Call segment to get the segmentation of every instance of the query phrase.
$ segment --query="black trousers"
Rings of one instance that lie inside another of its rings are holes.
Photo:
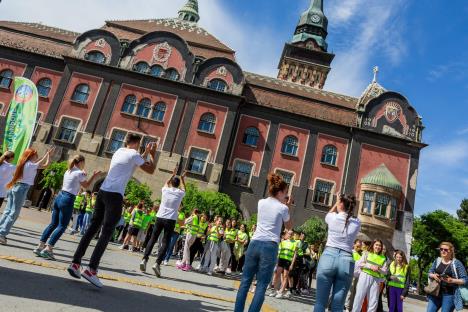
[[[229,243],[228,245],[230,249],[231,253],[230,264],[230,268],[232,272],[236,272],[238,264],[238,262],[234,254],[234,249],[235,243]]]
[[[81,239],[73,258],[73,263],[81,264],[82,257],[84,256],[91,241],[101,228],[102,225],[101,234],[90,259],[89,266],[92,270],[97,270],[101,259],[113,234],[115,228],[121,218],[123,202],[123,197],[120,193],[108,192],[100,190],[98,193],[96,200],[95,208],[90,225],[84,236]]]
[[[149,240],[150,241],[152,234],[154,226],[154,224],[151,224],[148,229],[146,234],[145,239],[142,245],[142,248],[145,249],[148,244]]]
[[[190,248],[190,265],[192,265],[192,264],[197,253],[198,253],[201,255],[202,255],[204,251],[204,247],[201,238],[197,237],[195,241]]]
[[[120,239],[123,241],[124,241],[128,232],[129,227],[129,223],[126,223],[123,229],[122,234]]]
[[[177,220],[173,220],[161,218],[157,218],[155,226],[154,226],[152,234],[147,247],[145,251],[143,259],[148,260],[153,248],[159,237],[162,231],[164,230],[163,238],[162,243],[160,250],[158,250],[158,254],[156,263],[161,264],[166,254],[168,246],[169,246],[171,237],[175,227],[176,221]]]
[[[1,207],[4,201],[4,198],[0,198],[0,207]]]

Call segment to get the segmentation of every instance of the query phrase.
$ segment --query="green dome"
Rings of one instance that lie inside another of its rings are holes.
[[[402,191],[402,186],[396,178],[391,172],[385,165],[386,164],[381,164],[380,166],[368,174],[368,175],[361,179],[361,184],[367,184],[380,186],[398,191]]]
[[[179,12],[179,18],[186,21],[193,22],[198,22],[200,18],[198,10],[198,1],[196,0],[188,0],[187,2],[182,8]]]

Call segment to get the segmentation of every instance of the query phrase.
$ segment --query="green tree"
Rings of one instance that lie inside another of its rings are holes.
[[[257,213],[255,213],[251,215],[250,219],[245,222],[248,230],[250,231],[252,229],[253,225],[256,225],[257,223]]]
[[[140,201],[144,201],[147,208],[152,207],[153,203],[151,196],[152,196],[152,192],[147,184],[143,183],[139,183],[133,179],[128,182],[125,192],[125,197],[128,203],[132,205],[137,205]]]
[[[325,242],[327,235],[327,226],[325,222],[320,218],[314,216],[309,219],[302,225],[298,227],[298,230],[304,232],[307,240],[311,244],[321,245]]]
[[[43,175],[42,179],[39,183],[45,188],[50,188],[54,190],[54,192],[58,190],[62,187],[64,175],[67,169],[68,164],[64,161],[65,162],[53,162],[43,171]]]
[[[460,205],[460,207],[457,211],[457,215],[460,221],[464,223],[467,227],[468,225],[468,199],[463,199]]]

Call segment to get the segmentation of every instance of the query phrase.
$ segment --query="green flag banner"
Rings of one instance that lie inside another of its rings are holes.
[[[15,155],[14,163],[16,164],[21,155],[30,145],[35,127],[37,113],[38,99],[38,94],[37,89],[34,83],[28,79],[21,77],[14,77],[14,95],[10,103],[9,109],[6,120],[6,126],[3,144],[3,152],[8,151],[6,150],[14,151]]]

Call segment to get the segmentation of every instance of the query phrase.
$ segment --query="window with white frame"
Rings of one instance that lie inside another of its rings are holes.
[[[233,183],[238,185],[247,187],[250,183],[250,179],[252,171],[253,166],[251,163],[243,161],[237,160],[235,163],[234,167],[233,176]]]
[[[157,138],[152,137],[148,136],[144,136],[141,143],[140,148],[140,153],[143,153],[145,151],[146,147],[149,143],[157,142]]]
[[[10,86],[13,80],[13,71],[8,69],[6,69],[0,72],[0,88],[4,88],[6,89],[10,88]]]
[[[210,113],[206,113],[201,116],[198,126],[198,130],[209,133],[214,133],[215,129],[216,122],[216,118],[214,114]]]
[[[141,117],[148,118],[151,108],[151,103],[150,99],[146,98],[143,98],[138,105],[137,111],[137,115]]]
[[[195,148],[192,148],[190,152],[188,163],[187,170],[193,173],[202,174],[204,173],[205,167],[206,165],[209,152],[208,151]]]
[[[102,52],[96,51],[91,51],[85,55],[85,59],[92,62],[103,64],[106,62],[106,58],[104,54]]]
[[[375,211],[374,215],[383,217],[387,217],[387,208],[390,201],[390,196],[386,194],[381,193],[377,193],[376,198],[376,202]]]
[[[375,192],[373,192],[365,191],[364,193],[362,207],[362,213],[368,214],[372,214],[372,206],[375,200]]]
[[[323,148],[321,160],[322,163],[327,164],[332,166],[336,166],[337,158],[337,150],[335,146],[332,145],[328,145]]]
[[[90,88],[88,84],[80,84],[78,85],[77,85],[73,93],[71,100],[77,102],[84,104],[86,104],[87,101],[89,96]]]
[[[165,71],[165,78],[176,81],[179,80],[179,74],[177,70],[173,68],[170,68]]]
[[[158,77],[162,77],[163,73],[164,75],[164,70],[161,66],[157,65],[152,65],[154,66],[151,66],[149,73],[151,76]]]
[[[214,90],[221,92],[225,92],[227,88],[227,86],[226,82],[220,79],[212,79],[208,84],[208,88]]]
[[[44,97],[48,97],[48,96],[50,92],[52,83],[50,78],[43,78],[39,80],[37,84],[37,88],[39,96]]]
[[[166,104],[163,102],[159,102],[154,105],[153,110],[151,116],[152,119],[157,121],[162,122],[164,119],[165,114],[166,110]]]
[[[57,140],[64,141],[64,142],[73,143],[75,139],[76,135],[80,122],[79,120],[72,119],[64,117],[61,121],[58,133],[57,134]]]
[[[143,61],[136,63],[134,66],[134,71],[141,73],[147,73],[149,71],[149,67],[148,63],[147,63]]]
[[[254,146],[256,147],[258,143],[259,135],[260,137],[259,131],[257,128],[253,127],[249,127],[245,130],[242,142],[243,143],[247,145]]]
[[[288,186],[288,190],[290,191],[292,186],[293,181],[294,173],[289,172],[281,170],[276,170],[276,173],[281,176],[283,180]]]
[[[315,189],[313,198],[313,202],[327,206],[330,205],[330,200],[332,196],[333,183],[321,180],[316,180]]]
[[[116,152],[119,148],[123,147],[125,142],[126,132],[121,130],[115,130],[113,131],[107,148],[107,152],[112,153]]]
[[[124,102],[121,109],[122,112],[130,114],[133,114],[135,110],[137,100],[136,96],[132,95],[127,95],[124,100]]]
[[[287,136],[283,141],[281,152],[284,154],[292,156],[297,156],[298,148],[298,139],[294,136]]]

